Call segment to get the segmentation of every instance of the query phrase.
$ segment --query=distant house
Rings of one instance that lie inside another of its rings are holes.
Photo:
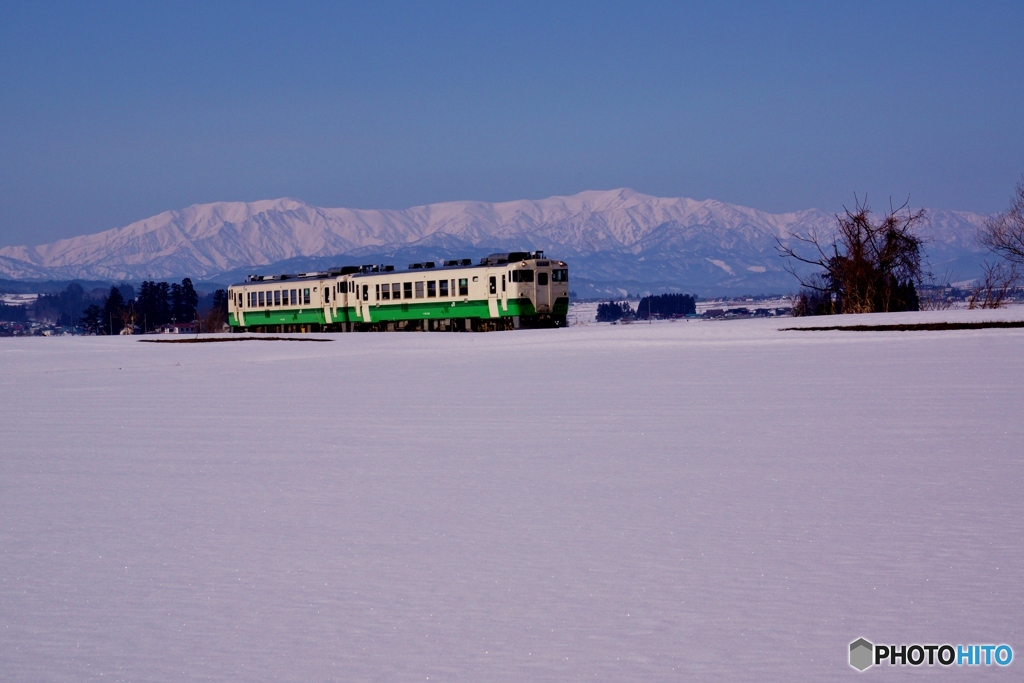
[[[199,330],[199,324],[197,320],[192,322],[182,323],[170,323],[157,327],[155,332],[163,334],[196,334]]]
[[[722,309],[708,309],[703,312],[703,317],[708,318],[714,318],[723,317],[726,312]]]

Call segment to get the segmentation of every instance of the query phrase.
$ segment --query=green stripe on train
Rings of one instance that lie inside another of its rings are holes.
[[[369,322],[390,322],[406,320],[478,318],[487,319],[491,318],[487,299],[464,302],[437,301],[394,304],[379,304],[369,306]],[[322,308],[312,309],[264,309],[253,311],[244,311],[244,326],[307,324],[326,324]],[[529,299],[515,299],[507,301],[507,309],[503,309],[500,298],[497,302],[498,317],[527,316],[535,315],[536,311]],[[355,307],[332,309],[332,323],[355,322],[365,322]],[[239,326],[236,314],[230,314],[229,326]],[[556,305],[556,313],[562,308],[568,309],[567,304],[563,306]]]

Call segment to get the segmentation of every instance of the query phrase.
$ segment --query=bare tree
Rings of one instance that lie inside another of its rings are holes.
[[[1016,285],[1020,278],[1020,273],[1015,262],[992,264],[986,261],[983,265],[983,276],[968,299],[968,309],[997,309],[1002,307],[1005,301]]]
[[[990,219],[980,231],[979,240],[982,244],[1011,263],[1017,266],[1024,266],[1024,176],[1016,186],[1015,192],[1008,210]]]
[[[134,334],[138,316],[135,307],[134,302],[130,301],[118,310],[117,314],[122,324],[121,334]]]
[[[830,243],[823,245],[818,235],[794,236],[795,247],[778,242],[779,254],[791,260],[788,269],[799,281],[809,299],[812,292],[827,294],[832,303],[831,309],[820,312],[850,313],[883,312],[918,309],[917,289],[924,277],[921,254],[924,241],[916,232],[917,226],[925,217],[925,211],[909,211],[906,204],[890,210],[879,223],[873,223],[868,205],[857,200],[854,212],[846,208],[844,216],[837,216],[837,233]],[[798,275],[794,262],[818,266],[822,270],[809,276]]]

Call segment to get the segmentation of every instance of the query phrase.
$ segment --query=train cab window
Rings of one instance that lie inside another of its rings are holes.
[[[412,299],[412,283],[410,282],[403,283],[404,299]]]
[[[448,285],[448,280],[440,280],[439,283],[439,289],[440,287],[439,295],[442,297],[447,297],[449,292]]]
[[[368,284],[364,284],[362,287],[362,297],[363,301],[368,301],[369,299],[369,289]]]
[[[310,288],[303,288],[303,305],[310,305]]]
[[[458,280],[459,286],[458,296],[468,296],[468,281],[465,277]]]
[[[417,281],[415,285],[416,298],[424,298],[424,281]]]
[[[548,273],[544,272],[537,272],[537,282],[538,286],[548,286]]]
[[[264,291],[263,293],[262,291],[258,293],[258,306],[263,308],[264,304]]]
[[[496,276],[489,276],[489,295],[495,295],[497,290],[496,283]]]
[[[381,287],[381,298],[384,300],[390,300],[390,285],[386,283]]]
[[[436,287],[436,281],[427,281],[427,298],[436,298],[437,294]]]

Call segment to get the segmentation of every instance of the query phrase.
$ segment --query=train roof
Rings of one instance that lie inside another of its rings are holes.
[[[345,266],[326,270],[292,274],[264,275],[250,274],[244,282],[233,284],[239,286],[255,283],[265,283],[289,281],[309,281],[348,275],[356,277],[363,275],[372,275],[391,272],[413,272],[421,270],[453,270],[484,266],[504,265],[511,262],[529,260],[538,260],[546,258],[542,250],[531,252],[526,251],[490,254],[474,264],[471,259],[461,259],[447,260],[439,263],[431,261],[409,264],[406,269],[396,271],[394,265],[372,264],[356,266]]]

